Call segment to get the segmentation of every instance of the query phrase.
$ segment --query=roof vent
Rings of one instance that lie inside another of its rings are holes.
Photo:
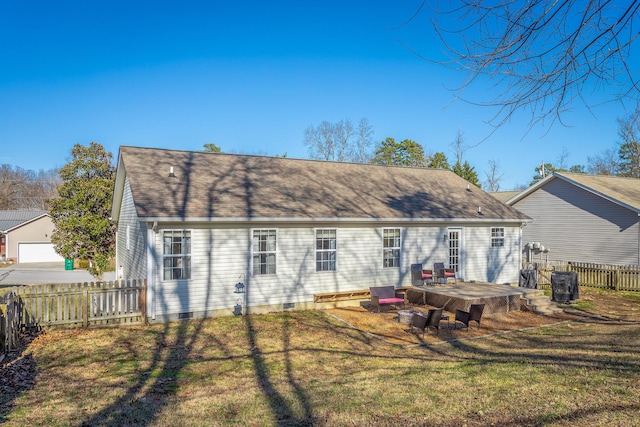
[[[174,171],[174,167],[170,167],[169,174],[168,176],[171,177],[175,177]]]
[[[482,214],[482,211],[481,206],[478,206],[477,211],[478,214]]]

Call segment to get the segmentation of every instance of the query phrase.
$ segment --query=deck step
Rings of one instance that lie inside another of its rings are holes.
[[[549,296],[541,295],[535,295],[527,294],[529,295],[521,297],[522,307],[523,308],[537,314],[547,315],[556,313],[564,311],[558,307],[557,303],[553,302]]]

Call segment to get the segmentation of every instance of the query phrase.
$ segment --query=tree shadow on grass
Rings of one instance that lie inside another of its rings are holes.
[[[309,398],[303,388],[296,379],[293,370],[290,349],[291,317],[285,312],[282,328],[282,351],[284,359],[286,377],[286,381],[293,390],[296,398],[302,409],[298,415],[294,408],[278,390],[267,363],[258,343],[257,333],[253,323],[252,316],[245,316],[245,321],[247,336],[247,343],[249,347],[258,385],[263,395],[268,402],[272,412],[277,421],[277,425],[314,425],[313,413]]]
[[[32,354],[24,354],[24,351],[27,347],[39,334],[39,332],[29,332],[20,336],[20,343],[17,349],[4,354],[0,354],[0,424],[8,421],[7,416],[14,404],[16,398],[22,394],[33,388],[37,374],[35,361]]]

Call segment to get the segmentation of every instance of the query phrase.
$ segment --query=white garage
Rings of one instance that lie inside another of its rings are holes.
[[[50,262],[64,262],[64,258],[57,254],[54,249],[54,245],[51,243],[18,243],[18,263]]]

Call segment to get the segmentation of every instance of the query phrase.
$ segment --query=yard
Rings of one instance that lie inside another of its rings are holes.
[[[9,426],[36,425],[139,425],[168,426],[193,425],[325,425],[329,426],[392,425],[422,426],[547,425],[596,425],[633,426],[640,422],[640,294],[581,289],[581,298],[568,315],[553,320],[521,312],[483,319],[482,331],[444,331],[441,338],[455,339],[446,343],[430,335],[423,346],[392,319],[393,315],[340,310],[292,312],[124,328],[50,331],[34,338],[19,357],[4,361],[0,373],[0,423]]]

